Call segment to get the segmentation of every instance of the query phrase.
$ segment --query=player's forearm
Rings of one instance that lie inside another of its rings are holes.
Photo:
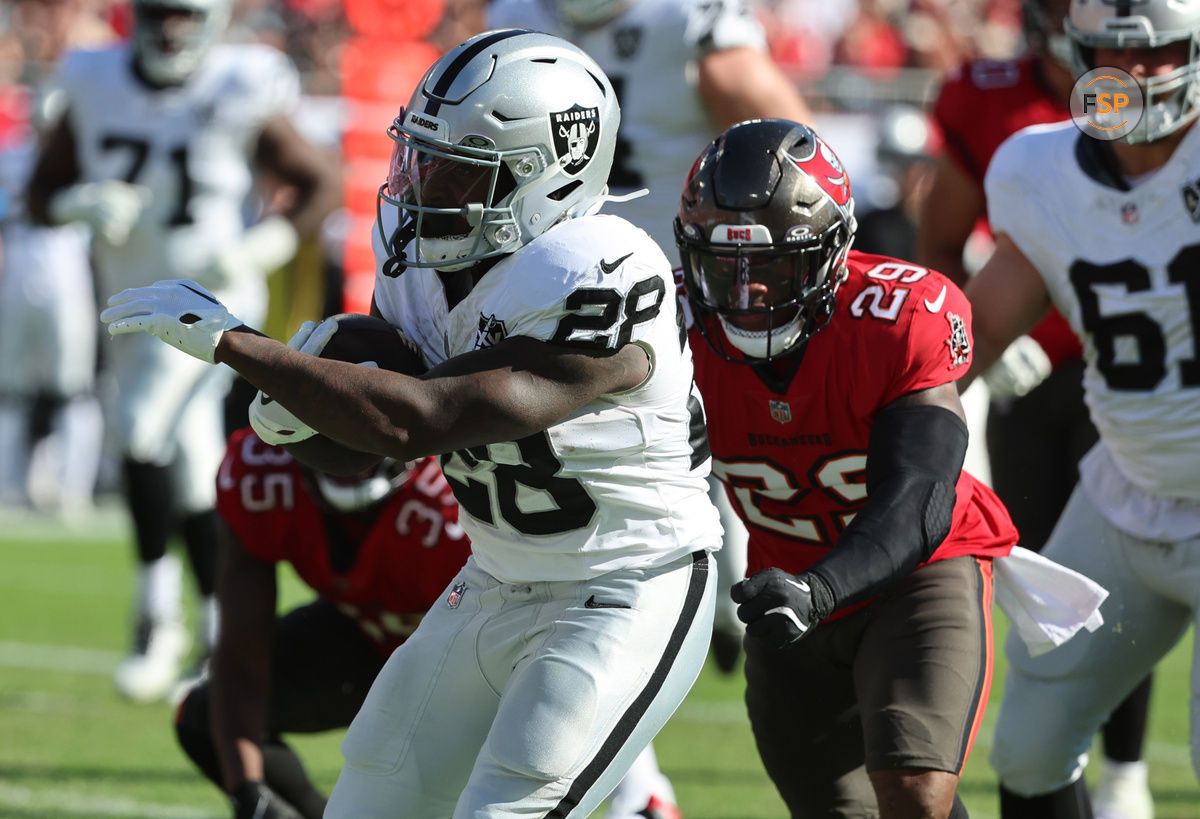
[[[435,414],[416,401],[429,390],[421,390],[417,379],[395,373],[306,355],[266,337],[237,329],[224,333],[216,351],[216,360],[231,367],[264,393],[280,403],[313,429],[350,448],[405,460],[432,453],[419,451],[416,438]]]

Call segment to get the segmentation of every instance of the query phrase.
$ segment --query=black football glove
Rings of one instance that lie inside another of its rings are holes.
[[[748,636],[776,649],[791,645],[803,637],[834,609],[834,597],[826,581],[817,574],[810,572],[792,575],[779,568],[773,567],[758,572],[733,586],[731,592],[732,601],[739,604],[737,611],[739,619],[746,623]]]
[[[303,815],[297,811],[262,781],[243,781],[230,795],[230,801],[234,810],[234,819],[304,819]]]

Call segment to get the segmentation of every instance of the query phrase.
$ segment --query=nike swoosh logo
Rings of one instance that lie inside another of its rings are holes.
[[[598,602],[592,594],[585,602],[584,606],[589,609],[612,608],[628,609],[631,607],[627,604],[607,603]]]
[[[928,312],[935,313],[939,312],[943,305],[946,293],[946,286],[943,286],[939,294],[933,302],[925,298],[924,303]]]
[[[602,273],[606,275],[612,273],[628,258],[633,254],[631,252],[610,263],[602,259],[600,262],[600,266]]]

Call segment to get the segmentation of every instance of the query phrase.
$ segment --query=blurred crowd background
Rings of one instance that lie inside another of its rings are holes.
[[[287,52],[301,73],[304,95],[295,123],[304,135],[324,149],[343,172],[343,205],[328,221],[319,241],[309,243],[287,270],[271,279],[272,307],[266,331],[284,340],[302,320],[341,310],[366,311],[375,273],[369,240],[377,190],[392,147],[384,132],[426,66],[442,51],[482,29],[486,0],[238,0],[226,39],[267,42]],[[852,176],[860,221],[873,211],[898,215],[902,229],[913,229],[939,139],[926,114],[946,74],[971,59],[1012,57],[1024,49],[1020,0],[761,0],[749,3],[764,23],[772,56],[803,93],[814,113],[815,127],[837,149]],[[21,189],[40,116],[44,116],[58,59],[70,48],[93,46],[129,36],[133,14],[128,0],[3,0],[0,4],[0,220],[19,217]],[[259,179],[261,200],[286,193]],[[865,220],[858,245],[870,241],[870,219]],[[895,239],[895,219],[886,228]],[[0,276],[5,275],[0,245]]]

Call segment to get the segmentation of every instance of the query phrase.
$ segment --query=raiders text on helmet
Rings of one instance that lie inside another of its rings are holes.
[[[1132,131],[1122,138],[1126,142],[1152,142],[1167,136],[1195,119],[1200,112],[1200,85],[1196,82],[1200,73],[1200,0],[1072,0],[1069,16],[1063,26],[1072,41],[1075,69],[1080,75],[1095,68],[1094,50],[1098,47],[1114,49],[1133,48],[1158,48],[1182,41],[1188,42],[1186,61],[1168,74],[1141,79],[1145,99],[1142,119]]]
[[[482,259],[514,252],[562,219],[593,212],[601,205],[613,159],[620,112],[612,86],[602,70],[582,50],[559,38],[518,28],[481,33],[447,53],[428,70],[410,101],[388,131],[396,143],[388,179],[379,192],[379,207],[392,206],[400,210],[398,240],[387,244],[395,255],[403,255],[407,238],[413,246],[402,262],[408,266],[458,270]]]
[[[698,327],[715,352],[728,360],[754,362],[779,358],[792,352],[826,324],[833,314],[835,293],[845,275],[844,264],[856,227],[848,177],[836,155],[810,128],[788,120],[752,120],[735,125],[718,138],[698,158],[683,189],[675,230],[689,299]]]

